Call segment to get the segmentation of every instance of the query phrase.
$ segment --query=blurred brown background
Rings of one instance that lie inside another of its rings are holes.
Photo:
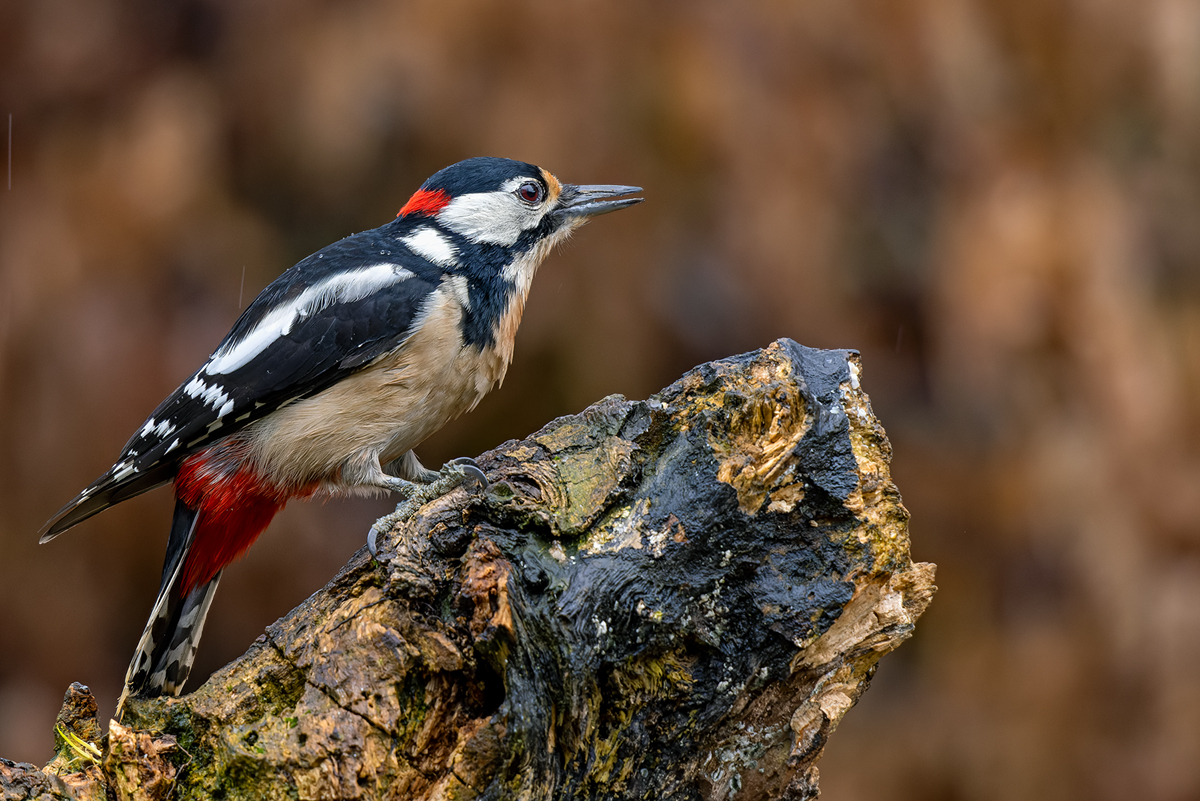
[[[1200,799],[1200,0],[606,0],[530,1],[10,0],[0,4],[0,131],[12,114],[11,185],[0,183],[0,756],[45,762],[53,716],[69,681],[91,684],[108,714],[156,588],[171,502],[166,489],[111,510],[44,548],[34,544],[41,522],[103,470],[157,402],[202,362],[252,296],[292,262],[340,236],[384,223],[432,171],[470,155],[500,155],[536,162],[569,181],[642,184],[647,203],[587,226],[538,276],[506,386],[420,450],[427,465],[478,452],[614,392],[642,399],[697,363],[792,337],[810,346],[860,348],[867,388],[895,446],[894,476],[912,513],[913,557],[938,562],[940,591],[913,640],[883,662],[873,686],[833,738],[820,770],[826,799]],[[387,502],[297,503],[227,575],[212,611],[193,683],[243,651],[264,626],[321,586],[363,542],[368,524]]]

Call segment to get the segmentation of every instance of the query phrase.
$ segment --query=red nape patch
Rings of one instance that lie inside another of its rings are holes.
[[[397,217],[420,213],[432,216],[450,203],[450,196],[443,190],[432,191],[421,189],[416,192],[400,210]]]
[[[176,478],[175,487],[177,498],[189,507],[199,510],[192,547],[186,558],[179,595],[184,598],[193,588],[206,584],[220,570],[241,556],[254,542],[289,498],[310,495],[311,491],[285,492],[262,480],[247,468],[241,468],[232,473],[214,467],[207,453],[201,452],[185,460]]]

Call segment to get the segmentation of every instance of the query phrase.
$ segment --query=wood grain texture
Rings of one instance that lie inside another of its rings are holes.
[[[160,760],[140,798],[254,799],[804,799],[817,797],[816,763],[828,738],[868,684],[879,659],[911,635],[934,590],[933,565],[910,562],[906,511],[889,474],[890,446],[859,381],[861,366],[855,352],[811,350],[783,339],[760,351],[700,366],[646,402],[610,396],[577,415],[557,419],[526,440],[509,442],[479,458],[493,484],[484,495],[458,490],[429,504],[384,540],[378,563],[361,551],[326,587],[268,629],[249,651],[189,696],[132,702],[126,729],[110,729],[111,750],[102,765],[119,797],[135,798],[129,764]]]

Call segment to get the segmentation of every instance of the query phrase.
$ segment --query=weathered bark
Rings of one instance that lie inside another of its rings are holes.
[[[361,551],[325,588],[266,631],[246,654],[189,696],[134,702],[125,727],[111,727],[104,760],[71,782],[81,795],[106,781],[121,798],[174,798],[319,799],[813,798],[817,793],[816,761],[835,726],[864,690],[880,657],[908,637],[932,595],[933,565],[910,562],[906,512],[889,474],[890,446],[860,386],[857,353],[812,350],[783,339],[761,351],[703,365],[645,403],[610,397],[577,415],[559,419],[524,441],[507,443],[479,459],[494,485],[483,495],[458,490],[426,506],[386,540],[378,563]],[[0,763],[0,788],[16,797],[53,797],[68,781]],[[36,775],[48,786],[22,795],[11,787]],[[75,750],[61,738],[60,772]]]

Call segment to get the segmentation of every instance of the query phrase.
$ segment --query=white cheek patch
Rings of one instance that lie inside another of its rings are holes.
[[[363,298],[384,287],[413,277],[413,272],[396,264],[382,263],[373,266],[333,276],[304,290],[299,296],[269,312],[242,339],[227,343],[216,352],[203,371],[209,375],[227,374],[243,366],[268,348],[274,341],[290,332],[298,321],[336,304],[352,302]],[[223,402],[211,404],[219,408]]]
[[[401,238],[402,242],[416,254],[441,267],[450,267],[457,264],[457,251],[453,244],[440,232],[434,228],[427,226],[422,226],[411,233]]]
[[[451,230],[477,242],[510,246],[515,243],[523,231],[533,228],[540,222],[544,209],[530,207],[520,202],[513,193],[515,182],[513,187],[507,185],[497,192],[468,194],[457,197],[438,213],[438,220]]]

